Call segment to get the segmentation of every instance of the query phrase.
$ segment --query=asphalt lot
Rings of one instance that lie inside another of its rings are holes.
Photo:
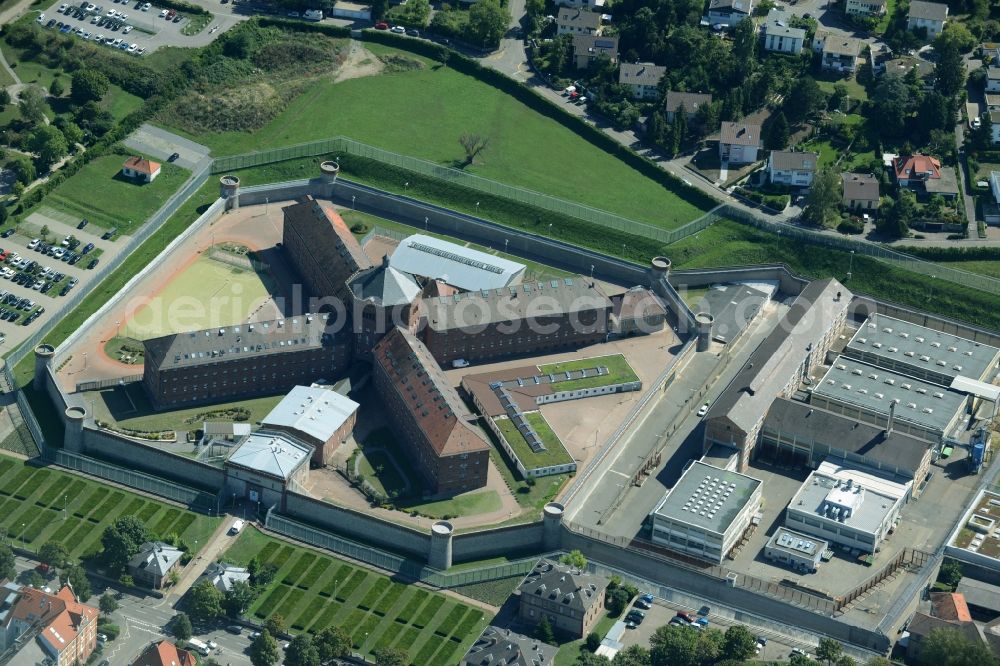
[[[125,145],[147,155],[165,161],[175,152],[180,156],[173,163],[194,172],[200,162],[208,157],[210,151],[207,147],[157,127],[145,123],[136,130],[124,141]]]

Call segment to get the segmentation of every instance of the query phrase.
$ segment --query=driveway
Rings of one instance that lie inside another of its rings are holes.
[[[180,155],[174,163],[189,170],[195,171],[200,162],[208,157],[210,151],[207,147],[163,129],[148,124],[144,124],[137,129],[124,141],[125,145],[135,150],[165,161],[175,152]]]

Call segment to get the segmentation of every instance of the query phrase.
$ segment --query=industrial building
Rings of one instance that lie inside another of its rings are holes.
[[[350,435],[354,427],[360,405],[352,400],[332,390],[321,387],[295,386],[261,421],[262,428],[290,434],[313,448],[312,462],[317,465],[325,465],[336,450]]]
[[[789,397],[795,392],[812,367],[821,364],[844,324],[852,294],[836,279],[811,281],[802,291],[773,331],[757,348],[706,414],[703,453],[717,443],[739,451],[738,470],[746,471],[767,412],[775,397]]]
[[[167,335],[143,341],[145,357],[142,383],[155,409],[176,408],[287,392],[299,384],[308,384],[319,378],[333,378],[345,372],[351,360],[351,340],[348,334],[328,332],[328,314],[317,314]]]
[[[829,548],[829,543],[825,540],[799,533],[783,527],[779,527],[765,545],[764,552],[765,558],[804,573],[811,573],[816,571],[825,553]]]
[[[422,340],[439,363],[449,363],[454,360],[480,361],[524,354],[541,354],[603,342],[608,335],[612,303],[591,278],[576,276],[546,281],[424,299],[423,304],[425,315],[420,324]]]
[[[873,553],[879,550],[882,542],[894,528],[903,505],[909,498],[913,482],[900,483],[886,478],[862,467],[826,461],[806,479],[786,509],[785,526],[792,530],[861,552]]]
[[[839,355],[817,386],[811,388],[810,405],[842,414],[857,420],[888,428],[891,405],[895,405],[892,429],[937,443],[958,425],[967,408],[968,396],[947,388],[848,358]]]
[[[469,412],[427,348],[409,332],[401,328],[396,328],[377,343],[373,351],[373,376],[375,387],[386,407],[388,419],[397,435],[397,440],[411,455],[411,462],[424,479],[426,491],[435,495],[451,495],[483,487],[487,479],[490,446],[474,425],[475,417]]]
[[[927,477],[935,443],[900,431],[864,422],[808,404],[779,397],[773,403],[764,422],[757,456],[798,467],[816,468],[824,459],[861,465],[904,480],[913,480],[916,487]]]
[[[350,302],[350,292],[347,286],[347,280],[358,271],[372,266],[370,261],[330,201],[317,201],[311,196],[307,196],[297,202],[283,209],[284,221],[282,235],[282,244],[287,257],[298,273],[310,296],[320,299],[329,299],[335,297],[345,304]],[[309,310],[320,310],[323,306],[317,305]],[[330,302],[327,307],[335,307]]]
[[[230,454],[224,464],[226,493],[267,508],[273,506],[284,507],[284,496],[287,489],[301,490],[308,478],[310,459],[313,453],[312,447],[287,434],[260,430],[244,438]]]
[[[692,461],[674,487],[668,491],[649,516],[651,527],[651,540],[658,545],[716,563],[721,563],[735,545],[739,543],[759,512],[761,504],[762,484],[760,480],[739,473],[718,468],[699,461]]]
[[[464,291],[490,290],[519,284],[524,274],[525,265],[468,247],[459,245],[434,237],[419,234],[408,237],[401,241],[390,257],[389,265],[398,271],[446,283]]]

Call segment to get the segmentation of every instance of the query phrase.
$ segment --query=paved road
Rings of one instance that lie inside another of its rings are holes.
[[[128,136],[124,142],[129,147],[158,159],[167,160],[175,151],[180,157],[173,163],[184,168],[196,171],[202,161],[209,155],[210,151],[207,147],[158,127],[145,123]]]

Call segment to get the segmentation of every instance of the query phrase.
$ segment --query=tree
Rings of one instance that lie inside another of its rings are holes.
[[[650,640],[651,666],[707,666],[717,660],[722,647],[723,635],[718,630],[712,629],[694,631],[687,627],[668,625],[657,628]]]
[[[916,213],[916,198],[913,192],[905,189],[901,189],[895,202],[890,205],[885,212],[881,213],[876,223],[877,231],[893,238],[902,238],[907,236],[909,232],[909,227]]]
[[[465,153],[465,160],[462,166],[468,166],[473,164],[476,157],[488,147],[489,143],[489,137],[484,136],[477,134],[463,133],[459,138],[459,142]]]
[[[319,656],[322,663],[328,663],[335,659],[348,656],[352,653],[352,643],[350,635],[341,627],[327,627],[318,633],[314,639],[314,643],[319,653]]]
[[[771,150],[782,150],[788,145],[790,130],[787,120],[783,112],[779,110],[772,116],[768,130],[767,139],[767,148]]]
[[[789,666],[813,666],[814,662],[810,659],[804,655],[800,654],[792,654],[789,660]]]
[[[265,628],[251,645],[250,654],[251,663],[255,666],[273,666],[279,662],[279,647],[277,642]]]
[[[101,558],[105,565],[114,572],[119,572],[123,570],[128,562],[139,550],[144,542],[150,541],[150,535],[145,525],[134,516],[129,515],[118,518],[112,525],[107,527],[102,535],[102,542],[103,550]]]
[[[585,569],[587,565],[587,560],[580,550],[575,550],[563,555],[560,559],[560,563],[568,565],[581,570]]]
[[[784,111],[791,123],[800,123],[818,111],[826,107],[826,96],[813,77],[805,76],[800,79],[798,83],[790,91],[784,102]]]
[[[9,93],[6,89],[0,89],[0,110],[1,110],[11,103],[11,97]]]
[[[68,121],[62,124],[59,128],[71,150],[78,144],[82,143],[84,138],[83,130],[75,123]]]
[[[888,658],[881,656],[877,656],[870,658],[866,663],[865,661],[865,666],[892,666],[892,662]]]
[[[817,659],[826,661],[828,666],[830,666],[843,655],[843,645],[837,641],[827,638],[821,638],[818,646],[816,652]]]
[[[756,637],[749,630],[745,625],[733,625],[726,630],[724,634],[724,642],[722,650],[723,658],[731,660],[742,661],[746,660],[756,655],[757,645]]]
[[[46,580],[36,569],[31,569],[28,573],[26,581],[26,584],[31,587],[38,588],[45,586]]]
[[[80,601],[85,603],[91,596],[91,585],[84,569],[78,565],[72,565],[65,569],[60,576],[60,581],[62,585],[69,584]]]
[[[818,227],[830,226],[836,218],[838,206],[842,198],[840,177],[830,169],[825,169],[816,173],[809,193],[806,198],[806,204],[802,214],[802,221],[807,224]]]
[[[188,611],[191,617],[195,622],[206,623],[213,621],[223,613],[221,604],[223,595],[217,588],[208,581],[203,581],[190,590],[188,602]]]
[[[320,666],[321,661],[319,653],[310,636],[305,632],[294,637],[290,642],[288,647],[285,651],[285,656],[284,663],[288,666]]]
[[[837,661],[835,666],[857,666],[857,662],[850,656],[845,654],[840,656]]]
[[[107,591],[99,598],[99,606],[100,612],[106,616],[110,616],[113,612],[119,608],[119,604],[111,593]]]
[[[182,612],[174,616],[172,623],[172,632],[174,636],[181,640],[188,640],[192,637],[193,630],[191,622],[187,614]]]
[[[972,642],[957,630],[940,628],[933,630],[921,640],[918,662],[921,666],[996,666],[1000,660],[993,656],[986,644],[980,641]]]
[[[573,662],[574,666],[608,666],[611,662],[604,656],[599,656],[589,652],[581,651],[578,655],[576,661]]]
[[[611,615],[616,616],[620,615],[624,610],[628,603],[630,598],[627,591],[620,587],[617,587],[608,591],[606,595],[605,602],[606,607]]]
[[[879,127],[879,132],[891,138],[901,137],[905,123],[911,112],[911,96],[910,91],[903,78],[896,74],[887,74],[882,77],[874,88],[868,108],[875,127]]]
[[[428,0],[410,0],[406,4],[397,9],[399,18],[401,23],[422,28],[427,26],[430,15],[430,5]]]
[[[553,629],[547,615],[543,615],[536,628],[536,638],[543,642],[554,646],[556,643]]]
[[[59,568],[63,568],[67,565],[68,553],[66,548],[59,542],[50,540],[41,546],[38,552],[38,559],[43,563],[51,567]]]
[[[845,110],[841,108],[847,100],[849,95],[848,87],[842,83],[838,83],[834,85],[834,91],[829,100],[828,108],[832,110]]]
[[[937,580],[948,586],[953,590],[957,587],[963,576],[963,571],[960,563],[952,559],[946,559],[941,566],[938,575]]]
[[[11,160],[8,164],[8,168],[14,172],[18,185],[27,186],[36,179],[36,170],[33,162],[26,157],[18,156]]]
[[[59,77],[55,77],[52,82],[49,89],[49,94],[54,97],[61,97],[65,92],[65,87],[60,78]]]
[[[268,586],[273,580],[277,572],[277,568],[275,564],[271,563],[263,563],[256,567],[255,571],[251,573],[250,583],[257,588],[263,588]]]
[[[376,666],[407,666],[409,659],[408,655],[404,650],[397,648],[391,648],[385,647],[374,650],[375,662]]]
[[[18,108],[21,118],[28,123],[34,125],[39,125],[44,122],[46,106],[44,94],[41,89],[36,86],[29,86],[20,91],[19,95]]]
[[[27,145],[30,150],[38,155],[39,162],[47,168],[56,162],[68,153],[68,147],[65,136],[56,128],[50,125],[42,125],[33,130],[28,139]]]
[[[650,666],[651,658],[649,650],[641,646],[636,645],[632,645],[619,652],[611,662],[616,666]]]
[[[585,643],[588,650],[592,652],[596,652],[599,647],[601,643],[601,638],[599,634],[595,632],[591,632],[587,635]]]
[[[0,579],[6,579],[13,580],[16,576],[15,557],[10,547],[5,544],[0,544]]]
[[[76,71],[72,76],[70,97],[73,102],[84,104],[90,101],[100,101],[109,90],[110,82],[104,74],[94,69],[84,68]]]
[[[279,636],[285,633],[287,629],[285,621],[282,615],[278,613],[274,613],[265,620],[264,627],[272,636]]]
[[[371,6],[371,20],[378,21],[382,19],[389,8],[389,0],[373,0]]]
[[[481,0],[472,5],[469,11],[468,34],[469,40],[476,44],[493,47],[497,46],[511,21],[511,15],[509,9],[501,4],[499,0]]]
[[[222,603],[227,615],[233,618],[237,618],[244,614],[253,602],[256,596],[254,589],[246,582],[242,581],[238,581],[233,584],[231,589],[225,593]]]
[[[939,56],[939,60],[935,69],[935,89],[951,100],[965,88],[966,70],[962,56],[955,44],[951,42],[946,42],[941,48],[937,49]]]

